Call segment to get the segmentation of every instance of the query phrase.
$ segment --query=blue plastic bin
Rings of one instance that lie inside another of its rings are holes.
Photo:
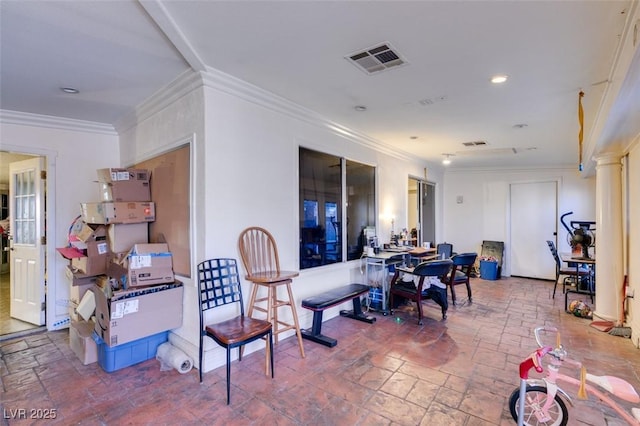
[[[379,287],[371,287],[369,291],[369,303],[370,303],[369,307],[373,309],[380,310],[382,309],[382,289]]]
[[[110,373],[129,366],[154,358],[158,347],[163,343],[167,342],[169,331],[166,331],[113,347],[108,346],[98,335],[94,333],[94,338],[98,347],[98,363],[105,371]]]
[[[487,280],[497,280],[498,274],[498,262],[492,261],[480,261],[480,275],[482,279]]]

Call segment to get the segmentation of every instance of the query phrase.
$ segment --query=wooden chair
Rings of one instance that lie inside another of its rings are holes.
[[[466,253],[456,254],[451,257],[452,264],[452,268],[447,278],[446,283],[451,292],[452,303],[456,306],[457,300],[455,290],[455,286],[458,285],[465,284],[467,288],[468,302],[472,303],[472,292],[470,282],[470,278],[472,274],[474,265],[477,258],[477,253],[474,252],[470,253]]]
[[[559,256],[554,242],[547,239],[547,243],[554,259],[556,266],[556,275],[552,298],[555,298],[556,289],[561,276],[563,276],[562,285],[563,294],[566,293],[567,281],[573,280],[577,287],[581,278],[589,276],[590,270],[587,268],[578,267],[574,264],[567,264],[567,267],[562,267],[563,263]]]
[[[422,326],[423,322],[422,300],[431,299],[441,307],[442,319],[446,319],[447,315],[448,306],[446,286],[442,288],[436,285],[432,285],[425,289],[424,283],[426,278],[431,277],[437,277],[444,284],[453,262],[449,259],[439,260],[427,261],[419,264],[414,268],[396,267],[395,272],[390,285],[390,304],[393,314],[394,301],[394,297],[401,297],[416,302],[418,311],[418,324]],[[401,273],[414,275],[419,277],[417,286],[412,282],[404,282],[398,279]]]
[[[291,289],[292,277],[298,276],[298,272],[281,271],[277,246],[274,238],[266,229],[259,227],[249,227],[242,231],[238,240],[239,251],[246,273],[246,279],[253,283],[248,309],[248,316],[253,317],[255,310],[266,314],[267,321],[272,322],[275,345],[278,343],[278,335],[288,330],[294,330],[297,336],[301,357],[305,357],[301,331],[299,325],[295,302]],[[281,320],[279,314],[279,308],[287,306],[291,309],[293,323],[287,323]],[[278,289],[283,285],[286,290],[286,298],[278,298]],[[266,289],[266,296],[257,297],[259,288]]]
[[[266,361],[270,366],[272,379],[274,375],[273,350],[273,339],[272,324],[267,321],[245,317],[241,285],[238,273],[236,259],[207,259],[198,265],[198,278],[200,293],[200,311],[199,370],[200,382],[203,383],[203,343],[205,335],[226,349],[227,401],[228,405],[230,401],[230,381],[231,349],[238,347],[239,352],[238,360],[242,359],[242,346],[260,338],[266,339]],[[240,315],[220,322],[209,324],[205,318],[205,313],[213,308],[229,304],[239,304]]]

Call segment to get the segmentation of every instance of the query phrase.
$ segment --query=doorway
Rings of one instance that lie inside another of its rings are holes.
[[[435,185],[429,183],[418,178],[408,177],[408,205],[407,209],[408,215],[408,227],[410,231],[412,242],[418,247],[426,242],[435,245]]]
[[[510,242],[511,276],[516,276],[554,281],[555,277],[555,262],[550,252],[546,241],[550,240],[557,244],[556,238],[557,230],[557,202],[558,182],[554,181],[538,182],[512,183],[510,187],[510,211],[511,217]]]
[[[6,336],[29,331],[39,329],[39,325],[34,324],[11,317],[11,252],[4,249],[9,247],[11,232],[9,224],[9,216],[13,213],[11,203],[9,196],[10,174],[9,169],[9,164],[40,157],[39,156],[5,151],[0,151],[0,197],[1,201],[0,210],[0,227],[2,227],[0,242],[0,339]],[[44,205],[42,207],[42,214],[44,214]]]

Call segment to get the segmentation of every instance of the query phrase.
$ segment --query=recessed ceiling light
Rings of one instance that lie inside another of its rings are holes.
[[[64,93],[71,94],[75,94],[79,93],[79,90],[71,87],[62,87],[61,89]]]
[[[508,78],[508,76],[504,75],[496,75],[491,78],[491,82],[495,84],[498,84],[506,82]]]
[[[414,140],[418,139],[418,136],[410,136],[410,139]]]
[[[367,107],[362,105],[358,105],[354,107],[355,110],[361,112],[366,111],[367,109]]]

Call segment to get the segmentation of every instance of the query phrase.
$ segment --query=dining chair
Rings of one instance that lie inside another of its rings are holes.
[[[582,277],[588,277],[590,273],[590,270],[573,263],[567,263],[567,267],[563,267],[563,263],[558,253],[554,242],[547,239],[547,244],[554,259],[556,268],[555,281],[552,298],[555,298],[557,286],[561,276],[565,276],[562,280],[562,287],[563,295],[566,291],[567,282],[573,281],[577,287]]]
[[[426,261],[419,264],[414,268],[396,267],[395,272],[390,285],[390,301],[391,313],[393,313],[394,299],[399,297],[416,302],[418,313],[418,324],[423,326],[423,318],[422,301],[431,299],[441,307],[442,317],[443,320],[447,318],[448,304],[446,286],[444,283],[453,263],[450,258],[442,260],[438,260]],[[399,280],[401,274],[408,274],[418,277],[417,286],[414,281],[405,282],[404,280]]]
[[[453,254],[453,247],[451,243],[449,243],[443,242],[445,243],[441,243],[437,244],[436,248],[436,252],[440,259],[446,259],[450,258]]]
[[[271,322],[245,316],[241,284],[235,259],[221,258],[206,260],[200,263],[197,268],[198,273],[200,314],[199,365],[200,384],[203,382],[203,352],[204,336],[209,337],[226,350],[227,405],[230,401],[231,349],[239,348],[238,361],[242,360],[242,347],[247,344],[258,339],[266,339],[266,363],[270,365],[271,377],[274,378],[273,345],[273,331]],[[231,304],[238,304],[240,315],[218,322],[210,323],[206,315],[208,311],[214,308]]]
[[[451,270],[446,279],[446,283],[451,292],[452,302],[454,306],[457,305],[457,300],[455,290],[455,286],[458,285],[465,284],[467,289],[467,299],[469,303],[472,303],[472,292],[470,282],[476,260],[478,256],[476,252],[471,252],[467,253],[454,254],[451,258],[452,266]]]
[[[248,309],[248,315],[253,318],[255,310],[266,314],[267,321],[271,322],[273,326],[274,341],[277,345],[279,334],[289,330],[294,330],[297,336],[301,357],[305,357],[301,331],[299,325],[295,302],[291,288],[292,276],[298,276],[297,272],[287,274],[281,271],[277,245],[272,234],[264,228],[254,226],[244,229],[239,236],[238,243],[239,252],[246,272],[246,279],[253,283]],[[293,323],[288,323],[282,320],[278,310],[283,307],[290,307]],[[278,297],[278,287],[285,287],[286,295]],[[266,295],[262,294],[258,296],[259,289],[266,289]]]

